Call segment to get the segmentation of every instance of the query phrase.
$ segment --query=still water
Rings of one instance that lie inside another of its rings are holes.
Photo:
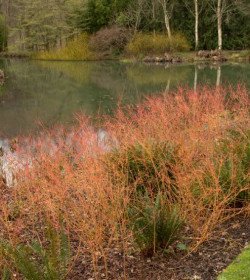
[[[0,69],[4,69],[7,77],[6,83],[0,87],[0,140],[9,137],[14,137],[19,134],[25,134],[31,132],[36,128],[38,120],[46,125],[56,123],[72,123],[74,113],[83,112],[88,115],[94,115],[98,113],[111,114],[119,101],[127,104],[138,103],[145,97],[162,92],[168,92],[179,86],[187,86],[193,88],[206,84],[215,86],[231,84],[235,85],[242,81],[250,89],[250,64],[244,63],[236,63],[214,64],[209,63],[162,65],[130,64],[109,61],[101,62],[61,62],[18,60],[0,60]]]

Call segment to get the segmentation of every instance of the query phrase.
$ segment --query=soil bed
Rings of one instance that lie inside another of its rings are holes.
[[[126,267],[127,279],[148,280],[161,280],[165,279],[172,280],[215,280],[225,267],[226,268],[248,243],[250,240],[250,220],[239,216],[225,223],[219,230],[220,234],[217,232],[206,242],[201,245],[197,251],[186,256],[182,251],[175,252],[175,254],[170,254],[162,256],[158,256],[151,259],[147,259],[139,254],[132,254],[126,258]],[[80,253],[79,257],[69,278],[73,280],[82,279],[89,280],[96,279],[93,271],[91,259],[86,257],[86,253]],[[107,253],[108,265],[110,274],[108,279],[124,279],[123,254],[118,248],[114,248]],[[97,279],[106,279],[104,266],[100,257],[98,264],[99,266]]]

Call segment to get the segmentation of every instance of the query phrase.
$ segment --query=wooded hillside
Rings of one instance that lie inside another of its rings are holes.
[[[1,0],[1,6],[0,29],[0,43],[2,51],[7,49],[11,50],[28,51],[33,51],[48,50],[65,45],[66,40],[77,36],[82,32],[94,33],[103,28],[109,26],[119,26],[128,28],[135,32],[163,32],[170,38],[175,32],[182,33],[187,38],[193,49],[213,49],[217,48],[230,49],[246,49],[250,47],[250,5],[249,0],[131,0],[19,0],[12,1],[7,0]]]

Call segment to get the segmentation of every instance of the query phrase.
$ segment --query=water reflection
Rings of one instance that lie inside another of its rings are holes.
[[[217,70],[217,76],[216,87],[220,87],[221,83],[221,65],[218,65]]]
[[[15,168],[21,165],[16,154],[11,152],[10,145],[10,143],[8,139],[4,139],[0,138],[1,155],[0,156],[0,179],[3,177],[5,180],[6,185],[10,186],[13,185],[15,180],[13,170],[17,169]]]
[[[194,79],[194,90],[196,93],[197,89],[198,77],[198,68],[197,70],[198,66],[195,64]]]
[[[17,171],[26,170],[36,165],[37,155],[46,154],[53,155],[61,153],[64,155],[71,155],[70,159],[73,166],[77,162],[75,161],[83,160],[86,156],[91,155],[91,157],[100,155],[100,153],[105,153],[118,146],[118,142],[116,138],[103,129],[96,129],[89,125],[86,126],[80,122],[76,129],[65,130],[63,126],[59,127],[52,132],[41,131],[34,136],[19,139],[17,138],[12,140],[0,138],[0,188],[3,177],[4,179],[4,184],[8,186],[15,186],[17,182],[16,175]],[[18,149],[12,144],[14,143],[18,144]]]
[[[5,137],[14,137],[20,133],[24,134],[33,131],[37,126],[35,121],[40,121],[45,124],[62,123],[67,124],[72,122],[72,115],[78,112],[83,112],[90,116],[99,113],[112,114],[122,95],[122,102],[131,104],[140,102],[145,96],[149,96],[158,92],[163,92],[167,93],[179,86],[188,86],[196,90],[200,84],[207,84],[217,86],[229,83],[245,82],[250,88],[250,64],[214,64],[208,63],[161,65],[129,64],[124,64],[116,62],[60,62],[13,60],[1,60],[0,68],[4,68],[8,78],[5,84],[0,87],[0,136]]]

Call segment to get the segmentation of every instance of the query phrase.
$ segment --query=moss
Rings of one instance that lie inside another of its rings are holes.
[[[242,252],[233,262],[231,265],[229,265],[217,279],[218,280],[249,280],[250,278],[250,246]]]

